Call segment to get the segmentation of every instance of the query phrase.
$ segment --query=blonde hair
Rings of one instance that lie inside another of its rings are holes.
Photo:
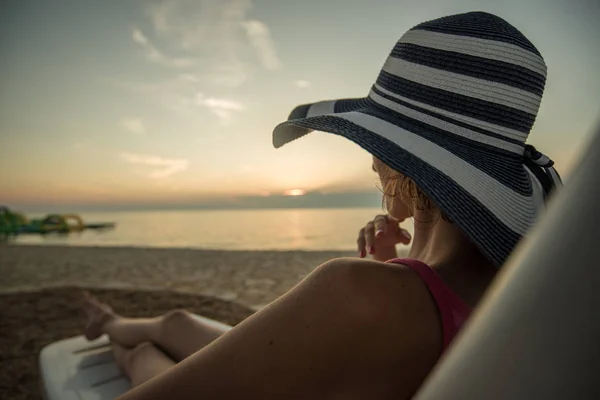
[[[429,213],[441,215],[444,220],[449,221],[449,220],[434,203],[417,185],[412,179],[388,166],[380,160],[375,158],[374,161],[374,166],[380,176],[380,189],[383,195],[383,206],[390,212],[395,200],[398,199],[406,204],[412,213],[415,209]],[[391,199],[389,208],[385,201],[386,198]]]

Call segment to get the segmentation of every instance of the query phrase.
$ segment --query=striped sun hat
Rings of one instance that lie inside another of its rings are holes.
[[[292,111],[287,122],[279,124],[273,132],[273,145],[279,147],[314,130],[337,134],[352,140],[392,168],[413,179],[422,190],[480,249],[496,266],[501,266],[521,238],[533,224],[550,191],[561,183],[550,159],[525,143],[539,109],[546,78],[546,66],[540,53],[522,33],[501,18],[484,12],[470,12],[429,21],[416,26],[401,37],[387,59],[368,97],[321,102],[299,106]]]

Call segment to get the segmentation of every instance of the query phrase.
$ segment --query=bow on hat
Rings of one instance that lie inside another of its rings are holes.
[[[556,169],[553,167],[554,163],[550,158],[536,149],[533,145],[527,144],[523,155],[525,164],[540,182],[543,189],[545,199],[551,194],[554,189],[562,186],[562,181]]]

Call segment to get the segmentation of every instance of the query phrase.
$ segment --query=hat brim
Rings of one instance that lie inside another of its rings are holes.
[[[278,125],[273,131],[273,143],[275,147],[280,147],[315,130],[340,135],[354,142],[392,168],[414,180],[421,190],[475,243],[485,256],[500,267],[537,216],[543,195],[533,187],[531,178],[518,157],[500,154],[483,146],[470,146],[464,141],[438,134],[434,128],[399,116],[384,116],[381,111],[369,105],[367,98],[343,100],[339,105],[334,102],[321,102],[320,111],[329,108],[333,113],[296,118],[302,114],[307,115],[307,106],[300,106],[289,115],[291,119]]]

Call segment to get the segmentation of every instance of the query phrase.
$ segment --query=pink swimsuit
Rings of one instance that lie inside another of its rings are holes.
[[[387,261],[390,263],[401,264],[409,267],[418,274],[427,286],[437,306],[440,313],[443,331],[443,350],[444,352],[450,343],[467,319],[472,311],[470,307],[451,290],[434,270],[427,265],[417,260],[411,259],[395,259]]]

